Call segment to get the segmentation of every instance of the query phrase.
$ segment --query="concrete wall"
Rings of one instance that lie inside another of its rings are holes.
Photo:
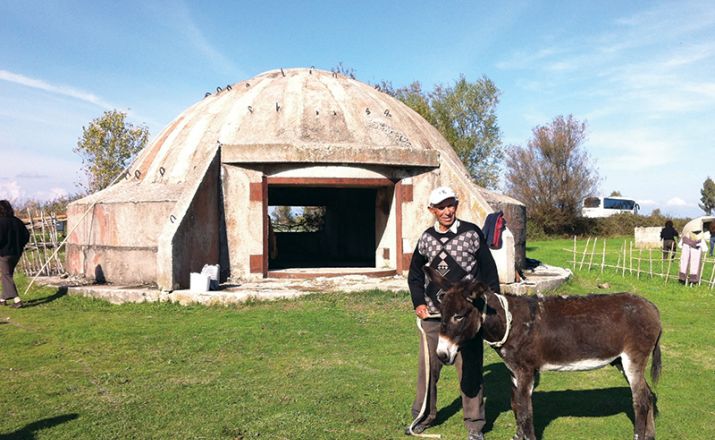
[[[175,233],[172,241],[173,273],[175,287],[189,288],[190,272],[200,272],[205,264],[215,265],[219,263],[219,247],[221,232],[221,222],[219,205],[220,173],[219,161],[216,157],[196,192],[188,211],[184,217]]]
[[[394,194],[394,188],[379,188],[376,195],[375,220],[375,225],[376,251],[375,260],[377,268],[391,269],[396,267],[397,258],[396,239],[396,230]]]
[[[660,236],[661,227],[634,227],[635,245],[636,247],[642,249],[646,249],[650,248],[653,249],[662,247],[662,243]]]
[[[134,203],[87,204],[74,203],[68,207],[68,230],[72,231],[66,246],[67,252],[66,259],[68,272],[74,275],[82,275],[91,280],[103,281],[102,278],[119,283],[147,284],[156,282],[156,268],[157,238],[173,207],[173,201]]]
[[[230,279],[237,281],[243,279],[257,279],[262,278],[262,273],[251,273],[250,268],[251,255],[263,255],[263,210],[262,201],[250,201],[250,183],[261,184],[264,174],[259,170],[227,164],[222,164],[223,173],[222,182],[224,198],[224,210],[228,251],[228,262],[230,270]]]

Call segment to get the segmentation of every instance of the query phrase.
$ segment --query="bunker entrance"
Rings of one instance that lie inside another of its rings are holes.
[[[269,231],[269,270],[302,268],[375,267],[376,237],[375,207],[377,190],[373,188],[340,188],[268,185],[268,200],[270,224]]]

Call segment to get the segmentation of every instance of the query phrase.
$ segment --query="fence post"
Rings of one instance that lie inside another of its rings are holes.
[[[576,235],[574,235],[573,240],[573,261],[572,259],[573,268],[574,272],[576,269],[576,258],[577,252]]]
[[[592,250],[590,255],[588,267],[588,271],[590,272],[594,255],[595,253],[597,241],[597,237],[595,237],[594,240]]]
[[[601,273],[603,273],[604,269],[605,262],[606,248],[606,240],[604,237],[603,244],[603,250],[601,264]]]
[[[648,249],[649,253],[649,276],[652,280],[653,276],[652,259],[652,248],[650,248]]]
[[[632,275],[633,269],[633,243],[631,240],[629,243],[629,274]]]
[[[590,237],[588,237],[583,253],[581,261],[579,266],[579,270],[581,270],[583,266],[588,249],[590,241]]]
[[[628,257],[628,251],[627,240],[624,240],[623,249],[623,264],[622,277],[625,277],[625,272],[628,267],[627,261]]]
[[[639,248],[638,253],[637,275],[637,277],[638,281],[640,278],[641,265],[642,253],[642,249]]]

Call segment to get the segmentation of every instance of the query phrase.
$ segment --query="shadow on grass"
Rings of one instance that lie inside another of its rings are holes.
[[[23,307],[33,307],[52,302],[68,294],[68,287],[59,287],[56,292],[48,296],[28,301],[23,302]]]
[[[561,417],[604,417],[619,414],[626,414],[633,424],[634,416],[631,401],[631,392],[628,386],[589,390],[535,391],[532,397],[534,416],[534,428],[537,439],[542,439],[546,427],[553,421]],[[485,367],[484,372],[486,403],[486,419],[485,432],[492,431],[497,418],[503,413],[508,417],[514,418],[511,408],[511,376],[503,363],[493,363]],[[461,410],[459,397],[448,407],[442,410],[446,413],[451,411],[450,416]]]
[[[44,419],[30,423],[18,430],[7,434],[0,434],[0,440],[34,440],[36,437],[35,433],[41,430],[53,427],[58,425],[79,418],[78,414],[67,414]]]

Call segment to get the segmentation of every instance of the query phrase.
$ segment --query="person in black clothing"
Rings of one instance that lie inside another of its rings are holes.
[[[421,343],[419,354],[417,390],[412,409],[413,423],[405,429],[406,434],[419,434],[432,424],[437,414],[437,384],[442,366],[436,354],[440,323],[440,302],[442,293],[424,273],[423,266],[428,265],[453,282],[464,280],[477,279],[485,283],[495,292],[500,292],[497,268],[482,231],[477,225],[456,218],[458,199],[452,188],[440,187],[431,192],[428,208],[435,217],[436,223],[421,235],[412,257],[408,277],[408,283],[414,308],[423,337],[427,339],[427,354]],[[483,400],[484,393],[482,380],[483,348],[481,334],[463,346],[455,362],[460,385],[464,418],[469,440],[481,440],[485,419]]]
[[[677,231],[673,226],[673,222],[669,219],[665,224],[660,233],[660,237],[663,242],[662,246],[662,250],[663,254],[662,259],[666,260],[668,257],[669,254],[673,260],[675,258],[676,244],[676,238],[680,235]]]
[[[0,304],[18,308],[22,307],[22,302],[19,297],[13,277],[15,268],[19,261],[25,246],[29,239],[29,233],[23,222],[18,218],[14,216],[14,212],[10,203],[6,200],[0,200],[0,273],[2,288],[2,295],[0,299]]]

